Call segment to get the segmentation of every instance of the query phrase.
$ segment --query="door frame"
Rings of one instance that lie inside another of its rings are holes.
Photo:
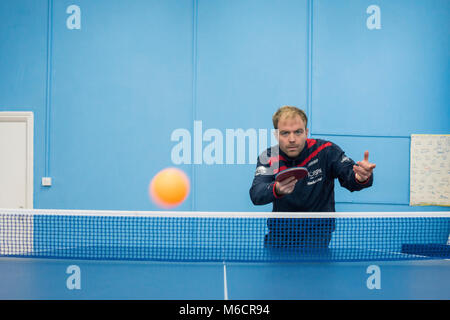
[[[34,178],[33,174],[34,162],[34,116],[33,112],[27,111],[16,111],[12,112],[8,111],[2,111],[0,114],[0,122],[25,122],[26,126],[26,182],[25,209],[33,209],[33,184]]]

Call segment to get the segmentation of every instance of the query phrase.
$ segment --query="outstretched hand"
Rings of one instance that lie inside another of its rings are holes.
[[[370,163],[369,160],[369,152],[365,150],[364,156],[364,160],[362,161],[358,161],[357,164],[353,166],[353,170],[355,174],[356,179],[360,182],[364,182],[368,180],[371,177],[373,170],[376,166],[376,164]]]

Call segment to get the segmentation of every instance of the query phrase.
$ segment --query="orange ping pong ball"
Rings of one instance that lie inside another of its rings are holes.
[[[190,189],[190,184],[189,179],[185,173],[181,170],[176,168],[167,168],[162,170],[154,176],[150,183],[149,190],[150,197],[158,206],[166,208],[172,208],[181,204],[188,196]]]

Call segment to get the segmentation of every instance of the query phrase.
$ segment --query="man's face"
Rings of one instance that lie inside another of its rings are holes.
[[[275,133],[277,137],[279,144],[280,149],[290,157],[293,158],[297,157],[303,149],[305,145],[307,139],[308,133],[308,129],[305,128],[305,123],[299,115],[295,115],[294,117],[288,118],[283,118],[279,120],[278,125],[278,129]]]

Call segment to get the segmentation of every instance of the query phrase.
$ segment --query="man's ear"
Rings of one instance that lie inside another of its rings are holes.
[[[277,141],[279,142],[279,130],[278,129],[274,129],[273,132],[274,135]]]

